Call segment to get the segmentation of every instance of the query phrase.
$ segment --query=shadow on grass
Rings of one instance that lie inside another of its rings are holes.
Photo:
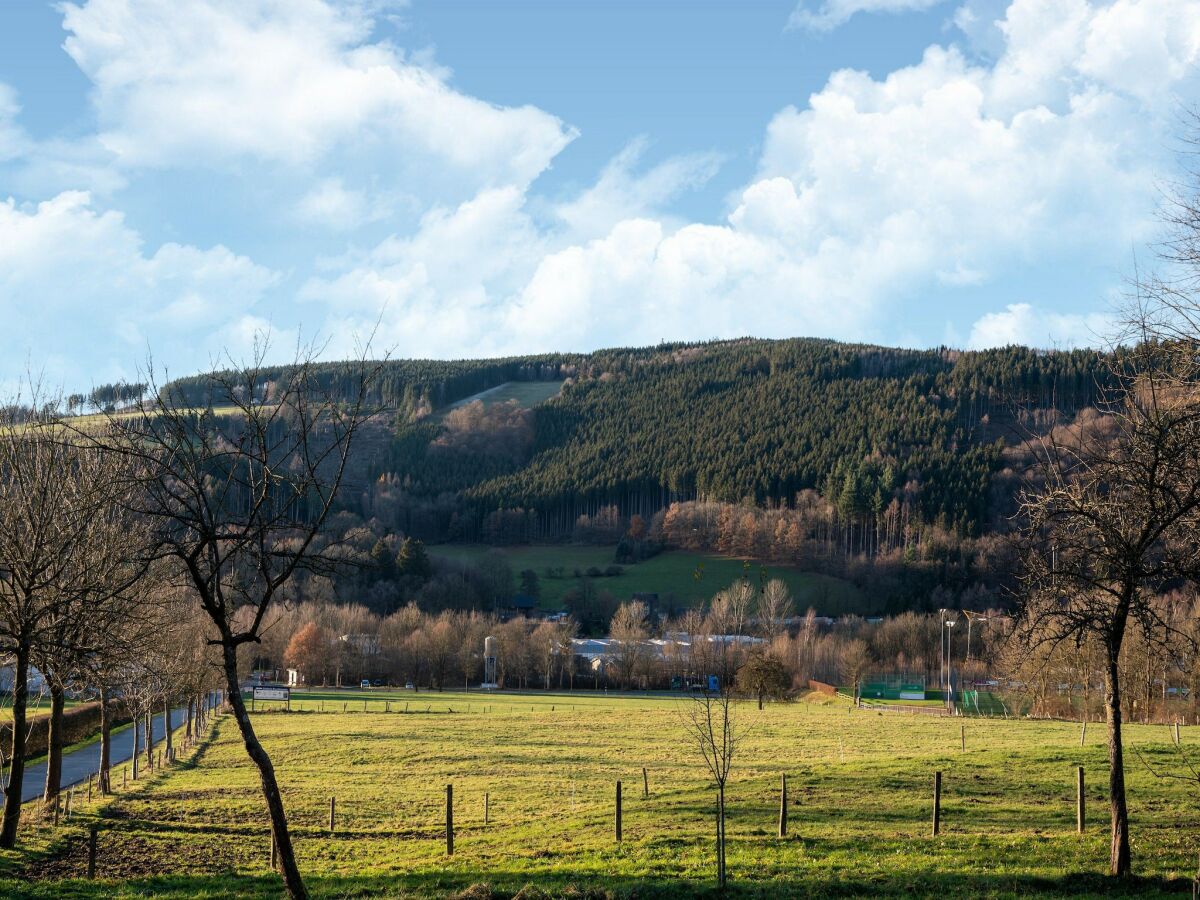
[[[419,874],[309,877],[305,883],[314,897],[365,897],[458,898],[462,900],[535,900],[542,897],[587,900],[604,898],[753,897],[1073,897],[1177,896],[1188,888],[1188,882],[1135,878],[1120,882],[1100,875],[1072,873],[1056,878],[953,875],[871,880],[800,878],[777,883],[732,880],[724,892],[719,891],[713,881],[619,876],[605,877],[601,882],[566,871],[542,876],[534,880],[516,873],[466,870]],[[28,883],[0,879],[3,896],[18,898],[86,898],[120,896],[190,897],[281,897],[283,884],[278,876],[225,874],[209,876],[168,876],[133,878],[117,881],[71,879]]]

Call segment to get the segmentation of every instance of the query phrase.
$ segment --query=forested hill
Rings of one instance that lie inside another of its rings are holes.
[[[874,550],[901,528],[927,525],[961,535],[978,534],[996,513],[993,477],[1000,467],[1003,442],[1027,424],[1074,412],[1092,402],[1104,371],[1101,355],[1091,351],[1041,352],[1015,347],[981,352],[904,350],[809,339],[744,340],[490,360],[448,361],[397,360],[385,364],[372,398],[393,410],[395,431],[389,447],[372,449],[370,484],[347,503],[391,529],[431,540],[482,539],[496,543],[569,537],[586,517],[640,515],[648,521],[675,502],[718,501],[762,509],[813,502],[814,491],[851,550]],[[448,410],[451,404],[507,382],[564,382],[559,396],[527,410],[515,402]],[[220,404],[205,376],[173,383],[195,405]],[[320,364],[317,376],[334,391],[353,383],[349,364]],[[259,389],[265,398],[287,369],[262,372]]]
[[[614,504],[621,515],[650,517],[675,501],[713,500],[765,506],[794,504],[800,491],[818,491],[844,522],[875,522],[896,500],[907,522],[927,523],[960,533],[977,533],[989,521],[989,485],[1000,463],[1000,443],[1018,429],[1012,411],[1043,419],[1051,408],[1068,414],[1092,402],[1103,368],[1096,352],[1038,352],[1016,347],[982,352],[902,350],[800,339],[777,341],[745,340],[481,361],[395,361],[385,365],[376,397],[396,410],[395,438],[387,452],[374,454],[372,483],[362,500],[364,514],[378,516],[397,530],[435,540],[463,538],[505,541],[569,536],[580,520]],[[509,403],[443,415],[449,404],[505,382],[565,380],[559,396],[528,411]],[[334,387],[350,373],[346,366],[326,363],[319,372]],[[205,380],[195,378],[184,386],[200,393]],[[267,382],[287,373],[266,373]]]

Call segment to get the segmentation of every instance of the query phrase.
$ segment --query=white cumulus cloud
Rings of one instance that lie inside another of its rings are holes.
[[[442,70],[369,38],[377,4],[290,0],[91,0],[64,6],[65,49],[94,84],[93,97],[101,127],[99,138],[124,166],[236,165],[245,160],[309,169],[366,167],[420,192],[431,181],[444,185],[461,184],[467,196],[483,186],[530,183],[575,135],[557,118],[531,106],[502,108],[451,89]]]
[[[201,367],[220,349],[219,332],[240,320],[278,279],[275,273],[219,245],[206,250],[168,242],[147,255],[140,237],[116,211],[97,212],[85,192],[66,192],[32,207],[0,201],[0,316],[21,326],[0,332],[0,352],[9,360],[28,360],[32,370],[77,386],[96,380],[134,376],[134,367],[144,361],[148,345],[161,358],[183,366]],[[89,363],[102,358],[102,365],[82,365],[69,355],[84,347],[93,348]]]
[[[947,0],[819,0],[804,0],[792,11],[787,27],[819,31],[831,31],[846,23],[855,15],[861,12],[874,13],[898,13],[929,10]]]
[[[1112,337],[1113,322],[1110,315],[1103,313],[1077,314],[1064,314],[1037,308],[1027,303],[1009,304],[1003,311],[984,314],[973,324],[967,344],[969,349],[982,349],[1012,345],[1021,345],[1045,349],[1056,348],[1065,349],[1102,346]]]

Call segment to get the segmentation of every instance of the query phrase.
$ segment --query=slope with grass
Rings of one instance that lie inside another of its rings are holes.
[[[531,568],[539,577],[540,605],[545,609],[560,609],[565,592],[589,580],[597,591],[605,590],[621,601],[639,592],[657,593],[665,604],[672,596],[677,605],[694,605],[705,601],[744,575],[756,584],[763,578],[780,578],[787,583],[800,613],[812,606],[820,615],[863,614],[874,612],[869,598],[848,581],[786,566],[748,561],[714,554],[668,551],[641,562],[620,566],[621,575],[590,577],[586,574],[591,567],[604,571],[614,565],[615,546],[553,545],[493,548],[483,545],[444,545],[429,548],[432,555],[454,560],[475,561],[488,552],[502,553],[515,574]]]
[[[303,871],[315,896],[445,897],[475,886],[469,897],[510,897],[529,884],[559,896],[674,897],[716,893],[712,869],[713,792],[681,722],[689,700],[557,695],[368,693],[371,712],[361,712],[361,692],[296,697],[291,714],[260,711],[253,717],[280,777]],[[1132,755],[1128,774],[1137,878],[1123,886],[1106,880],[1105,736],[1094,728],[1081,748],[1076,724],[985,719],[966,723],[967,752],[959,751],[960,721],[847,710],[841,703],[774,705],[760,713],[748,702],[736,710],[747,729],[728,789],[730,896],[892,896],[1013,897],[1027,894],[1165,896],[1186,893],[1198,835],[1189,785],[1152,777]],[[23,833],[26,850],[1,856],[5,896],[279,896],[281,883],[269,869],[267,822],[257,780],[230,718],[195,760],[119,795],[107,808],[82,804],[72,823]],[[1179,764],[1166,728],[1130,726],[1127,741],[1162,768]],[[1087,766],[1090,827],[1082,837],[1074,832],[1074,766]],[[99,883],[85,882],[85,826],[101,825]],[[944,772],[943,834],[929,835],[930,785],[934,771]],[[779,779],[787,773],[792,803],[789,834],[775,836]],[[443,821],[446,784],[455,787],[455,855],[445,853]],[[624,782],[624,842],[612,838],[615,781]],[[1184,750],[1200,751],[1200,734],[1184,729]],[[337,796],[336,831],[328,833],[329,796]],[[648,772],[649,796],[642,796],[642,767]]]
[[[509,381],[454,402],[447,408],[454,409],[478,400],[487,407],[501,403],[514,402],[522,408],[531,408],[549,400],[558,395],[563,385],[563,380],[551,381]]]

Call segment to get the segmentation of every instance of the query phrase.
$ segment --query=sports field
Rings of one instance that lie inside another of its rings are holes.
[[[317,896],[464,897],[673,897],[712,893],[712,791],[681,724],[688,700],[591,696],[332,691],[295,696],[292,713],[258,711],[254,722],[276,763],[307,884]],[[845,704],[799,702],[758,711],[749,702],[737,710],[748,731],[729,784],[729,894],[743,897],[1097,895],[1177,896],[1187,893],[1200,837],[1194,785],[1153,778],[1131,752],[1128,771],[1136,881],[1123,887],[1107,881],[1106,770],[1102,728],[1090,728],[1083,748],[1076,723],[960,720],[850,711]],[[79,803],[71,824],[24,829],[22,850],[2,856],[4,896],[279,896],[282,882],[269,869],[267,822],[256,777],[229,717],[218,721],[212,740],[189,760],[122,793],[106,805]],[[1128,742],[1163,768],[1179,764],[1166,727],[1130,726]],[[1074,829],[1074,766],[1086,766],[1089,826],[1082,837]],[[86,825],[100,824],[98,883],[84,881]],[[944,772],[943,834],[930,836],[931,786],[934,771]],[[790,833],[777,837],[778,794],[782,774],[790,776]],[[455,788],[455,855],[445,853],[445,785]],[[624,840],[613,840],[615,781],[624,783]],[[1184,749],[1200,753],[1200,732],[1184,728]],[[337,797],[335,831],[329,832],[329,797]],[[642,767],[646,767],[650,796],[643,796]]]
[[[636,564],[622,565],[620,575],[590,577],[585,573],[593,567],[603,571],[614,564],[616,546],[562,545],[538,545],[497,548],[481,545],[446,544],[429,547],[430,554],[456,560],[473,560],[494,549],[503,553],[515,574],[530,568],[539,576],[540,604],[545,609],[560,609],[562,594],[588,580],[597,591],[608,591],[619,600],[626,600],[635,592],[656,592],[665,603],[672,594],[681,606],[710,600],[714,594],[745,575],[757,584],[761,576],[783,579],[789,586],[797,609],[802,613],[811,605],[820,615],[861,614],[873,612],[869,599],[851,583],[837,578],[780,565],[750,561],[748,568],[742,559],[711,554],[682,551],[667,551]],[[547,576],[547,569],[557,572],[554,576]]]

